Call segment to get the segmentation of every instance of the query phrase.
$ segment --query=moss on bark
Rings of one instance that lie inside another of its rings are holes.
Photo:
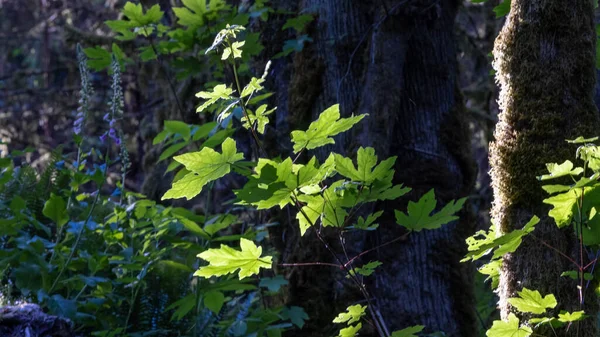
[[[513,0],[511,10],[504,27],[496,40],[494,50],[494,68],[501,91],[499,101],[501,111],[495,133],[495,140],[490,147],[490,161],[494,200],[492,216],[500,232],[507,232],[524,225],[533,214],[543,217],[534,235],[567,254],[577,253],[577,241],[571,229],[559,230],[547,216],[548,208],[542,201],[546,196],[536,178],[545,172],[545,163],[560,162],[572,158],[575,149],[563,140],[581,135],[588,136],[597,134],[599,122],[593,96],[595,81],[595,49],[594,12],[591,0],[556,1],[550,0]],[[516,253],[505,257],[499,289],[501,312],[503,317],[514,311],[506,301],[524,287],[536,289],[543,293],[554,293],[560,303],[556,310],[579,310],[577,287],[559,276],[562,271],[574,269],[568,262],[532,238],[527,238]],[[594,320],[588,320],[581,336],[596,336],[598,332]],[[597,301],[592,299],[586,302],[586,313],[593,315],[597,312]]]

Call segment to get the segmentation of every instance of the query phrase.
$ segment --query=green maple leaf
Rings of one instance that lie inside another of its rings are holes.
[[[227,60],[232,54],[234,59],[237,58],[241,58],[242,56],[242,52],[241,48],[245,45],[245,41],[236,41],[231,44],[231,46],[224,48],[223,53],[221,57],[221,60]]]
[[[537,216],[533,216],[523,228],[519,230],[514,230],[501,236],[497,237],[494,228],[487,232],[480,231],[471,237],[467,239],[468,247],[468,252],[461,262],[465,262],[471,260],[476,260],[493,251],[492,260],[500,257],[507,253],[515,252],[521,243],[524,236],[530,233],[535,229],[535,225],[539,222],[539,218]],[[483,237],[479,239],[478,237]]]
[[[421,332],[424,328],[424,326],[420,325],[416,325],[418,326],[414,326],[406,328],[402,330],[396,331],[393,332],[391,337],[417,337],[417,333]]]
[[[566,140],[567,143],[576,144],[589,143],[597,141],[599,138],[600,137],[585,138],[581,136],[580,136],[575,139],[570,140]]]
[[[500,270],[502,266],[502,259],[493,260],[479,268],[478,271],[480,273],[488,276],[485,281],[491,280],[491,288],[496,289],[499,284]]]
[[[309,317],[302,307],[294,306],[289,306],[291,307],[286,307],[282,310],[281,314],[283,319],[290,319],[291,323],[295,325],[299,328],[302,328],[304,325],[306,320],[309,320]]]
[[[567,159],[563,164],[552,163],[546,164],[549,174],[543,175],[537,178],[540,180],[544,180],[553,179],[569,175],[573,176],[577,176],[583,172],[583,168],[579,167],[573,168],[573,163]]]
[[[543,202],[551,205],[554,207],[549,211],[548,215],[554,219],[558,227],[561,228],[570,224],[573,214],[573,209],[579,199],[581,194],[579,190],[569,190],[568,192],[559,194],[543,200]]]
[[[582,229],[583,233],[583,241],[584,245],[593,245],[600,244],[600,217],[596,216],[597,210],[597,206],[600,202],[600,184],[596,183],[590,186],[588,184],[588,179],[583,179],[575,185],[581,183],[582,188],[575,188],[563,193],[557,194],[542,201],[553,206],[548,215],[554,219],[557,226],[561,228],[573,223],[576,230],[579,232],[580,216],[578,201],[583,200],[582,210],[581,214],[585,223]],[[582,194],[583,189],[583,198]]]
[[[510,313],[507,322],[498,320],[499,321],[494,321],[492,327],[486,332],[486,336],[491,337],[526,337],[530,336],[533,332],[529,327],[525,326],[519,326],[519,319],[512,313]]]
[[[545,312],[547,308],[554,308],[557,304],[555,296],[551,294],[549,294],[544,297],[536,290],[531,290],[523,287],[523,291],[518,292],[519,297],[515,298],[509,298],[508,302],[518,310],[521,312],[532,313],[537,314],[541,314]]]
[[[346,328],[340,330],[339,337],[354,337],[362,327],[362,323],[359,323],[355,326],[350,326]]]
[[[221,245],[219,249],[209,249],[199,254],[198,257],[209,262],[208,266],[202,267],[194,273],[195,276],[208,277],[225,275],[236,272],[239,268],[239,279],[258,274],[261,268],[271,269],[272,263],[272,256],[267,256],[261,257],[262,251],[262,247],[256,245],[251,241],[241,237],[240,242],[241,252],[225,245]]]
[[[588,145],[587,144],[579,147],[578,152],[578,157],[583,160],[587,162],[588,167],[595,172],[598,172],[600,169],[600,147]]]
[[[252,78],[248,84],[246,85],[242,91],[241,97],[243,98],[253,94],[264,89],[263,84],[265,80],[264,78],[260,78],[252,77]]]
[[[222,145],[222,154],[221,154],[210,148],[205,147],[200,151],[181,155],[174,157],[176,161],[184,165],[186,169],[190,171],[187,175],[173,183],[173,187],[163,195],[162,200],[186,197],[188,200],[194,197],[200,193],[203,186],[210,182],[222,177],[229,173],[232,164],[243,159],[243,154],[237,152],[236,143],[232,138],[227,138]]]
[[[582,320],[588,317],[590,317],[584,314],[586,313],[583,311],[577,311],[572,313],[566,312],[561,313],[558,315],[558,319],[560,322],[567,323],[578,321]]]
[[[356,195],[350,191],[340,191],[345,182],[341,180],[334,183],[319,195],[302,195],[298,196],[298,200],[305,203],[300,212],[296,214],[302,236],[310,226],[315,224],[319,217],[323,226],[343,227],[348,213],[345,208],[352,207],[356,202]]]
[[[358,151],[357,156],[357,167],[355,167],[351,159],[335,154],[335,163],[336,171],[343,176],[356,182],[361,182],[367,185],[369,185],[376,180],[380,180],[385,181],[390,180],[394,173],[393,168],[397,157],[396,156],[388,158],[377,165],[378,158],[373,148],[369,147],[365,148],[361,147]]]
[[[185,7],[173,7],[173,13],[177,16],[179,25],[195,27],[204,25],[206,19],[210,19],[214,18],[217,12],[227,8],[227,3],[223,0],[210,0],[207,5],[207,0],[182,0],[182,2]]]
[[[368,215],[366,219],[365,219],[361,216],[358,217],[357,222],[351,227],[363,230],[374,230],[378,228],[380,224],[374,223],[383,213],[383,211],[377,211],[379,212],[372,213]]]
[[[359,274],[364,276],[368,276],[372,275],[376,268],[383,264],[379,261],[372,261],[360,267],[356,268],[355,268],[349,271],[351,275],[355,274]],[[346,277],[348,278],[351,276],[349,275]]]
[[[249,118],[251,122],[250,123],[246,117],[247,116],[243,116],[241,120],[245,128],[247,129],[251,128],[256,122],[257,127],[257,131],[262,134],[264,134],[265,128],[269,122],[269,118],[267,116],[277,109],[275,108],[267,110],[267,104],[262,104],[264,105],[259,106],[254,113],[249,112]]]
[[[295,190],[299,189],[305,192],[318,187],[318,191],[321,191],[317,184],[333,173],[333,156],[330,156],[323,165],[319,166],[315,156],[305,165],[301,165],[293,164],[291,158],[279,163],[271,160],[261,158],[255,168],[256,174],[250,177],[248,183],[245,184],[242,190],[235,191],[237,197],[241,200],[241,204],[250,204],[255,206],[259,209],[268,209],[275,206],[279,206],[281,208],[290,203]]]
[[[134,27],[142,27],[154,23],[158,23],[162,17],[164,13],[160,10],[160,6],[157,4],[153,5],[144,15],[143,8],[141,4],[135,4],[128,1],[124,6],[122,13],[130,20],[129,26]]]
[[[273,292],[277,292],[282,286],[287,285],[290,283],[283,277],[284,276],[278,275],[274,278],[262,277],[259,283],[259,287],[267,288],[269,291]]]
[[[395,211],[396,218],[396,222],[400,225],[412,231],[419,231],[425,229],[434,229],[439,228],[443,225],[458,219],[454,214],[459,211],[466,200],[466,198],[459,199],[458,201],[452,200],[444,208],[430,216],[430,214],[435,208],[437,202],[435,198],[434,190],[432,189],[422,197],[417,203],[409,201],[407,209],[408,214],[398,210]]]
[[[342,132],[346,131],[365,117],[367,114],[345,118],[340,118],[339,108],[339,104],[335,104],[321,113],[318,119],[310,124],[307,131],[301,131],[297,130],[291,132],[293,147],[293,151],[297,153],[304,149],[310,150],[329,144],[336,144],[332,137]]]
[[[281,29],[282,30],[288,29],[289,28],[293,28],[297,33],[301,33],[304,29],[306,25],[314,20],[314,16],[310,14],[305,14],[297,17],[292,18],[288,19]]]
[[[365,315],[365,310],[368,306],[363,306],[359,304],[347,307],[346,312],[339,314],[333,321],[333,323],[345,323],[349,325],[360,321],[361,317]]]
[[[210,106],[214,104],[219,100],[228,100],[232,99],[231,93],[232,94],[234,89],[229,88],[224,84],[219,84],[214,87],[212,91],[201,91],[196,94],[196,96],[207,100],[207,101],[197,108],[197,112],[201,112]]]
[[[292,183],[291,177],[293,174],[292,169],[293,167],[292,160],[289,158],[280,163],[268,159],[260,158],[255,168],[256,174],[250,177],[248,182],[244,186],[242,190],[235,191],[236,195],[242,201],[241,204],[250,204],[255,206],[259,209],[268,209],[278,205],[282,208],[290,202],[290,198],[295,187]]]

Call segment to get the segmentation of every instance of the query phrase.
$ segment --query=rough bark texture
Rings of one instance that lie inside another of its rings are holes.
[[[291,129],[304,127],[326,107],[339,101],[343,115],[369,113],[369,117],[354,131],[336,137],[336,145],[315,151],[322,159],[332,151],[350,154],[360,145],[375,147],[380,158],[398,155],[396,180],[414,188],[409,199],[415,200],[432,187],[441,202],[467,195],[476,174],[469,153],[468,125],[460,94],[456,88],[457,70],[453,30],[458,1],[358,1],[306,0],[299,3],[298,10],[315,10],[317,17],[311,28],[311,36],[315,41],[302,52],[295,55],[292,62],[278,61],[273,65],[278,70],[272,79],[279,89],[288,88],[287,95],[277,95],[277,133],[287,138]],[[457,263],[465,251],[464,238],[471,234],[473,226],[466,217],[459,222],[436,231],[417,233],[407,241],[388,246],[364,259],[380,259],[384,264],[370,289],[389,331],[419,324],[425,325],[428,332],[442,331],[448,336],[475,336],[476,328],[469,266]],[[338,309],[342,310],[353,301],[361,298],[344,290],[342,273],[321,268],[295,269],[290,274],[290,303],[304,306],[312,317],[302,332],[302,336],[331,334],[337,331],[330,324]],[[326,261],[330,256],[313,237],[299,239],[293,218],[292,225],[282,235],[282,259],[286,262],[307,261]],[[345,238],[353,253],[404,234],[391,216],[382,221],[377,236],[366,241],[364,235]],[[404,201],[382,205],[386,212],[393,215],[393,209],[405,209]]]
[[[427,7],[407,9],[403,14],[384,23],[372,43],[366,90],[384,93],[388,95],[363,95],[361,110],[373,112],[368,132],[374,134],[374,142],[382,141],[388,148],[381,151],[386,155],[398,155],[397,180],[414,188],[413,200],[433,187],[442,202],[468,194],[476,174],[471,160],[467,118],[460,93],[456,89],[457,67],[453,31],[453,25],[457,5],[447,1],[433,9]],[[469,267],[458,262],[464,253],[464,239],[474,229],[467,213],[463,212],[461,221],[434,231],[427,231],[411,234],[409,241],[390,249],[381,249],[377,256],[385,265],[376,276],[374,294],[378,300],[383,317],[393,330],[416,324],[425,325],[429,331],[442,331],[449,336],[471,336],[476,334],[473,308]],[[382,226],[377,242],[385,242],[402,233],[392,220],[388,226]],[[390,50],[389,41],[396,41],[395,49]],[[397,205],[386,205],[387,209],[405,207]],[[382,134],[386,137],[380,140],[375,137]]]
[[[545,173],[545,163],[558,162],[573,158],[575,146],[570,146],[563,140],[581,135],[586,136],[597,135],[598,115],[593,99],[595,80],[594,60],[595,40],[593,6],[590,0],[559,1],[547,0],[513,0],[510,14],[494,46],[494,65],[501,90],[499,102],[501,111],[495,133],[496,140],[490,148],[491,171],[494,193],[492,216],[500,232],[507,232],[524,225],[534,213],[542,218],[534,234],[564,253],[578,255],[578,244],[571,228],[559,230],[547,215],[548,207],[541,202],[546,197],[535,177]],[[560,277],[561,272],[574,269],[569,262],[531,238],[527,238],[516,253],[505,257],[500,279],[499,293],[502,318],[515,311],[506,301],[524,287],[556,295],[559,305],[556,310],[580,310],[576,284]],[[582,323],[578,336],[597,336],[598,332],[594,318]],[[590,290],[585,309],[586,313],[595,318],[599,305]],[[571,329],[569,333],[576,333],[576,329]]]

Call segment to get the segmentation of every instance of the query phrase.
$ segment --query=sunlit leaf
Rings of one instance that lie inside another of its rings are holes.
[[[340,313],[335,319],[334,317],[333,323],[345,323],[349,325],[360,321],[361,317],[365,315],[365,310],[368,306],[363,306],[359,304],[347,307],[346,312]]]
[[[292,131],[291,136],[292,136],[293,150],[296,154],[303,149],[311,150],[328,144],[334,144],[335,142],[332,137],[340,133],[348,130],[354,125],[364,118],[367,115],[362,115],[345,118],[340,118],[339,108],[339,104],[335,104],[322,112],[317,120],[311,123],[307,131]]]
[[[233,89],[229,88],[224,84],[219,84],[214,87],[212,91],[201,91],[196,94],[196,98],[197,97],[208,100],[197,108],[197,112],[201,112],[218,101],[219,100],[227,100],[232,98],[231,95],[233,93]]]
[[[519,326],[519,319],[511,312],[508,317],[508,321],[499,321],[501,320],[494,321],[492,327],[486,332],[486,336],[491,337],[529,337],[533,332],[530,327],[524,326]]]
[[[174,157],[174,159],[184,165],[190,172],[181,179],[173,183],[173,187],[164,194],[161,200],[186,197],[188,200],[198,195],[201,191],[203,186],[209,182],[215,180],[224,176],[230,172],[232,164],[243,159],[243,153],[238,153],[236,147],[236,143],[233,139],[229,138],[222,143],[222,155],[211,148],[204,148],[200,151],[181,155]]]
[[[551,293],[543,297],[541,295],[537,290],[531,290],[523,287],[523,291],[518,292],[519,297],[515,298],[509,298],[508,302],[518,310],[521,312],[540,314],[544,313],[548,308],[554,308],[557,304],[556,298]]]
[[[270,269],[272,264],[272,256],[265,256],[261,257],[262,251],[262,247],[256,245],[251,241],[241,237],[240,242],[241,252],[226,245],[221,245],[219,249],[209,249],[199,254],[198,257],[209,262],[209,266],[201,267],[193,275],[203,277],[220,276],[234,273],[239,270],[239,280],[259,273],[260,268]]]
[[[567,312],[559,313],[558,318],[559,321],[564,323],[568,323],[582,320],[590,316],[586,315],[584,311],[577,311],[571,313]]]
[[[573,176],[577,176],[583,172],[583,168],[579,167],[573,168],[573,163],[567,159],[563,164],[552,163],[546,164],[549,174],[543,175],[537,178],[540,180],[545,180],[557,178],[569,175]]]
[[[340,330],[339,337],[352,337],[356,336],[358,332],[362,327],[362,323],[358,323],[358,324],[354,326],[350,326],[346,328]]]

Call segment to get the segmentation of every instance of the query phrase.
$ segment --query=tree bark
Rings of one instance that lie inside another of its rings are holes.
[[[501,111],[495,133],[495,140],[490,149],[491,172],[494,195],[492,216],[499,232],[504,233],[523,226],[534,213],[542,219],[533,234],[564,253],[578,256],[579,245],[571,227],[560,231],[547,215],[549,208],[541,202],[546,196],[535,177],[545,173],[545,163],[558,162],[573,158],[575,147],[567,144],[564,140],[579,136],[596,136],[599,124],[597,111],[593,99],[595,80],[595,53],[594,8],[591,0],[558,1],[546,0],[513,0],[511,10],[504,26],[495,43],[494,54],[494,66],[501,91],[499,101]],[[538,290],[543,294],[554,293],[560,305],[555,310],[580,310],[576,284],[558,276],[564,271],[573,269],[569,262],[529,236],[515,253],[505,256],[501,272],[499,290],[501,316],[505,318],[516,310],[507,303],[507,299],[513,297],[524,287]],[[583,322],[579,329],[570,329],[570,333],[580,332],[579,336],[598,336],[595,318]],[[591,290],[584,311],[592,317],[596,317],[598,305]]]
[[[349,154],[359,146],[374,146],[380,158],[398,155],[395,180],[415,189],[409,198],[413,201],[433,187],[440,202],[467,195],[472,187],[476,172],[471,158],[467,118],[457,84],[456,52],[453,31],[458,1],[360,1],[306,0],[297,5],[297,11],[314,9],[317,18],[310,30],[314,41],[288,63],[284,60],[275,61],[272,81],[278,89],[287,88],[287,95],[277,94],[277,133],[285,139],[291,130],[304,127],[329,105],[340,102],[342,116],[366,113],[370,114],[355,131],[336,137],[336,145],[314,151],[322,159],[332,151]],[[390,332],[417,324],[425,325],[428,332],[442,331],[448,336],[476,336],[476,324],[469,266],[458,263],[465,250],[464,239],[471,234],[473,226],[467,218],[438,230],[412,234],[407,241],[387,246],[366,257],[364,262],[378,258],[384,263],[369,289]],[[311,318],[301,335],[321,335],[332,332],[331,320],[356,297],[341,290],[344,278],[338,272],[312,268],[290,272],[290,302],[305,307]],[[289,263],[303,260],[322,261],[332,257],[310,238],[299,238],[292,227],[285,229],[285,242],[281,243],[282,259]],[[365,236],[347,238],[351,251],[358,252],[404,234],[391,216],[381,221],[377,236],[366,240]],[[394,209],[405,209],[405,201],[380,205],[392,216]],[[318,302],[310,300],[321,296]]]

